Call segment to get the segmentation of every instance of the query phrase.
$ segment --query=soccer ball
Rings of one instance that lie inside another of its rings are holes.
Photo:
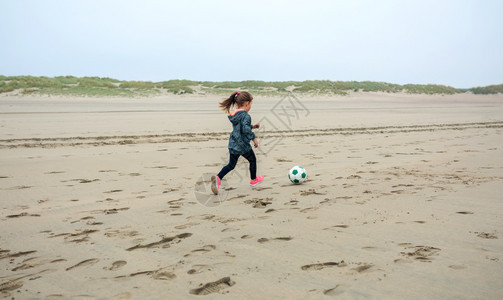
[[[289,178],[292,183],[296,184],[300,184],[304,182],[307,178],[307,174],[305,169],[303,167],[299,166],[295,166],[289,170]]]

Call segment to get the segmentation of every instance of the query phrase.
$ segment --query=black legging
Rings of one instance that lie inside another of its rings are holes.
[[[252,180],[256,179],[256,172],[257,168],[256,161],[256,157],[254,153],[253,149],[248,152],[244,154],[242,154],[243,157],[249,161],[250,165],[249,169],[250,171],[250,175]],[[230,160],[228,165],[224,166],[218,175],[219,179],[223,179],[226,174],[235,168],[237,162],[240,155],[241,154],[234,154],[230,153]]]

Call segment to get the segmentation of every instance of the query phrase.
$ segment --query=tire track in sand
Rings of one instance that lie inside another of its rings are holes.
[[[228,139],[229,132],[188,132],[182,133],[151,135],[134,135],[85,137],[84,136],[68,137],[27,138],[13,139],[0,139],[0,149],[11,148],[51,148],[71,146],[97,146],[120,145],[142,144],[157,143],[170,143],[201,142],[213,140],[224,140]],[[335,128],[313,129],[295,130],[257,131],[261,138],[279,138],[336,135],[386,134],[449,130],[457,130],[499,128],[503,128],[503,121],[495,122],[463,123],[396,126],[371,127],[351,128]]]

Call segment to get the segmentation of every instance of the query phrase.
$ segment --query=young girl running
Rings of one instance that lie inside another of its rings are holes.
[[[260,124],[251,125],[251,118],[248,113],[251,108],[253,97],[249,92],[234,92],[229,98],[218,104],[228,114],[228,117],[233,126],[233,130],[230,136],[228,145],[230,156],[229,164],[223,167],[219,174],[211,177],[212,183],[211,187],[214,194],[218,194],[221,181],[227,173],[234,169],[239,157],[242,156],[249,161],[250,177],[251,175],[250,185],[254,186],[263,181],[264,176],[256,176],[257,167],[255,154],[250,144],[251,139],[256,147],[258,147],[258,142],[252,129],[260,127]],[[230,109],[234,106],[238,107],[231,113]]]

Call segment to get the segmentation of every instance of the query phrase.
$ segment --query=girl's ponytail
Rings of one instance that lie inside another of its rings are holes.
[[[227,113],[230,113],[230,110],[235,103],[236,103],[237,99],[236,99],[239,94],[239,92],[233,92],[230,97],[219,103],[219,105],[222,109],[224,111]]]
[[[230,113],[230,109],[235,105],[239,108],[240,107],[246,102],[251,102],[253,99],[252,95],[248,92],[245,91],[241,92],[235,92],[231,94],[229,98],[226,99],[219,103],[219,105],[225,113]]]

